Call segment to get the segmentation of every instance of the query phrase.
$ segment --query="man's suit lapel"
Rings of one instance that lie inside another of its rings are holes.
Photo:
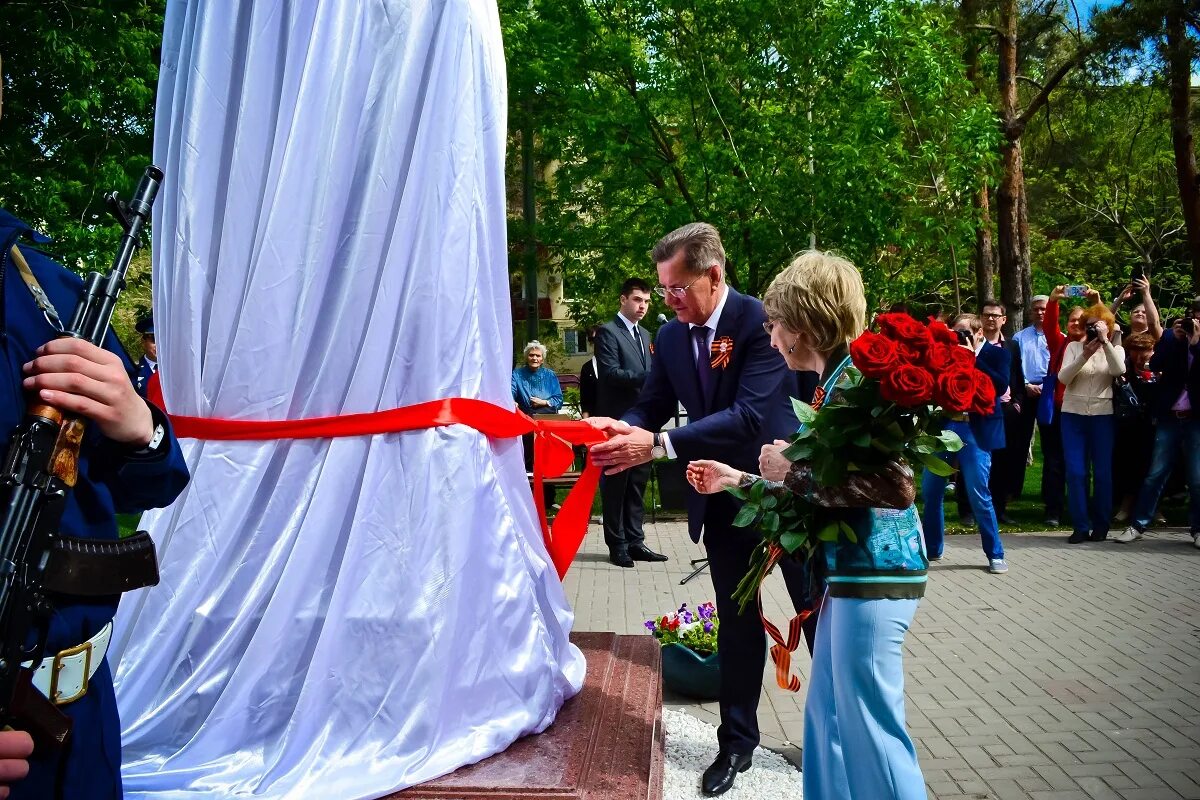
[[[682,322],[672,326],[674,330],[663,328],[659,335],[663,353],[679,352],[684,357],[676,358],[660,358],[659,362],[674,373],[675,377],[674,383],[679,400],[688,410],[691,419],[697,419],[704,415],[703,400],[699,380],[695,367],[694,352],[690,325]],[[680,340],[674,348],[662,339],[663,333],[668,332]]]
[[[729,294],[717,326],[717,330],[713,340],[714,345],[724,337],[728,337],[737,347],[742,311],[742,296],[731,287],[727,286],[726,290]],[[733,363],[730,362],[713,370],[713,379],[710,385],[710,393],[705,399],[706,409],[712,409],[716,397],[718,397],[725,381],[735,379],[727,376]],[[708,357],[712,360],[711,348]]]
[[[648,364],[643,353],[639,351],[637,343],[623,319],[617,314],[614,318],[612,323],[623,347],[630,358],[629,366],[641,365],[644,370]],[[639,330],[643,335],[643,343],[645,340],[644,331]]]

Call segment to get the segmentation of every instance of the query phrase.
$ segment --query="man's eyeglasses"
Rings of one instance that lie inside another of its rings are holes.
[[[653,291],[662,298],[666,298],[669,294],[677,298],[683,298],[688,288],[700,279],[706,276],[701,275],[688,284],[682,287],[665,287],[661,285],[654,286]]]
[[[985,319],[1003,319],[1006,315],[1002,313],[983,313],[981,316]]]

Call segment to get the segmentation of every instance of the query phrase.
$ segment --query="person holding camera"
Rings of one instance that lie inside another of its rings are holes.
[[[1164,486],[1181,451],[1187,459],[1190,531],[1195,545],[1200,548],[1200,419],[1193,413],[1200,400],[1200,326],[1195,318],[1185,317],[1159,340],[1148,366],[1150,370],[1159,373],[1156,399],[1153,410],[1157,425],[1150,470],[1139,491],[1130,526],[1113,539],[1120,543],[1130,543],[1140,538],[1147,531]]]
[[[1098,302],[1083,311],[1082,319],[1085,333],[1083,341],[1071,341],[1066,346],[1057,380],[1064,388],[1061,419],[1062,439],[1066,470],[1068,503],[1074,530],[1067,541],[1073,544],[1089,541],[1102,541],[1107,538],[1112,512],[1112,455],[1115,432],[1113,412],[1113,379],[1125,373],[1125,356],[1122,348],[1112,344],[1111,338],[1115,329],[1115,317],[1107,307]],[[1088,493],[1089,472],[1092,486],[1091,498]]]
[[[1140,298],[1130,311],[1128,325],[1123,327],[1125,336],[1146,333],[1150,334],[1156,341],[1163,336],[1163,328],[1159,312],[1153,300],[1149,281],[1140,270],[1136,269],[1131,282],[1119,295],[1110,308],[1115,315],[1124,303],[1136,298]]]

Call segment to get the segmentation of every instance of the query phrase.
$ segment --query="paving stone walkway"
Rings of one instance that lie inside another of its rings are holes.
[[[1158,534],[1127,546],[1109,542],[1068,546],[1062,534],[1013,534],[1003,536],[1011,571],[1002,577],[988,574],[978,537],[951,536],[944,561],[934,565],[928,591],[906,641],[907,711],[931,798],[938,800],[1108,800],[1169,800],[1200,797],[1200,551],[1183,531]],[[684,521],[660,521],[646,526],[648,545],[671,556],[670,562],[624,569],[609,565],[599,526],[594,524],[564,584],[576,611],[576,629],[641,633],[649,617],[712,599],[707,572],[682,587],[679,582],[702,552],[688,538]],[[764,744],[799,763],[804,697],[778,689],[770,672],[759,711]],[[714,724],[719,720],[716,703],[697,703],[667,694],[664,702]],[[777,623],[786,622],[786,596],[781,580],[771,579],[763,601]],[[794,660],[803,681],[807,682],[808,658],[803,652]]]

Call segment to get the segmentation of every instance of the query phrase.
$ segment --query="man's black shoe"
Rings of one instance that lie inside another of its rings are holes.
[[[1012,525],[1015,524],[1015,520],[1006,512],[1002,511],[997,513],[997,521],[1002,524]]]
[[[617,566],[621,567],[630,568],[634,567],[634,561],[627,552],[621,551],[615,551],[610,553],[610,562]]]
[[[658,562],[664,562],[668,560],[667,556],[650,550],[644,546],[634,546],[629,548],[628,553],[630,558],[635,561]]]
[[[749,769],[752,764],[752,755],[747,755],[719,752],[715,760],[705,771],[702,778],[702,789],[705,795],[713,796],[723,794],[732,788],[736,775]]]
[[[1089,532],[1084,532],[1076,531],[1069,536],[1067,540],[1069,544],[1076,544],[1085,542],[1089,540]]]

